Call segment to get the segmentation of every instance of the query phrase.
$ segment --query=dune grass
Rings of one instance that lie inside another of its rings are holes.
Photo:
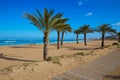
[[[50,61],[56,64],[60,64],[58,65],[62,64],[60,63],[60,59],[69,58],[73,58],[77,56],[84,56],[91,55],[95,55],[94,51],[91,51],[86,53],[82,52],[76,53],[77,54],[65,55],[66,54],[59,56],[49,57],[48,56],[47,61]]]

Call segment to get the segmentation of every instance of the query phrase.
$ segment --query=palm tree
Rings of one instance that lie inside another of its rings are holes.
[[[64,33],[71,32],[72,32],[72,27],[71,29],[70,25],[66,24],[67,25],[62,28],[62,29],[61,42],[61,47],[63,45],[64,37]]]
[[[74,34],[76,34],[76,42],[78,45],[79,41],[79,34],[81,33],[79,29],[78,29],[74,31]]]
[[[101,48],[104,48],[104,44],[105,34],[108,33],[112,33],[110,34],[116,33],[116,30],[115,29],[111,29],[113,28],[108,24],[103,24],[99,26],[98,26],[96,30],[97,32],[101,32],[102,36]]]
[[[87,33],[92,33],[93,31],[90,27],[89,25],[85,25],[79,28],[81,29],[79,29],[84,35],[84,45],[86,46],[87,45],[86,41],[86,37]]]
[[[117,36],[118,34],[118,42],[120,42],[120,32],[118,32]]]
[[[57,38],[57,49],[61,48],[60,47],[60,33],[65,26],[66,26],[68,25],[64,23],[69,19],[64,19],[64,21],[60,23],[62,25],[55,27],[55,28],[57,32],[58,37]]]
[[[62,15],[63,14],[59,13],[54,15],[53,16],[54,10],[50,10],[50,11],[46,9],[44,9],[44,13],[43,16],[39,10],[35,10],[37,11],[37,14],[32,14],[26,13],[25,12],[24,17],[31,21],[31,23],[41,30],[42,31],[44,35],[43,40],[44,44],[43,53],[43,59],[46,60],[47,58],[48,51],[49,37],[50,32],[55,28],[53,27],[59,26],[59,23],[64,21],[61,19]]]

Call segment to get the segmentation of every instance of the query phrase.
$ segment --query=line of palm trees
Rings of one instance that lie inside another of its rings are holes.
[[[49,33],[50,35],[51,31],[56,30],[57,34],[57,49],[59,49],[61,44],[62,47],[64,39],[64,33],[68,32],[72,32],[72,29],[69,24],[65,23],[70,19],[66,18],[63,18],[63,14],[62,13],[58,13],[54,14],[54,10],[50,10],[44,9],[43,15],[37,8],[36,10],[37,14],[35,14],[25,13],[24,16],[26,18],[31,21],[29,22],[34,25],[43,32],[44,35],[43,40],[44,44],[43,51],[43,59],[46,60],[47,60],[48,49],[49,41]],[[87,40],[86,37],[87,33],[91,33],[95,31],[100,32],[101,32],[102,36],[102,41],[101,45],[102,49],[104,46],[104,42],[105,34],[108,33],[116,33],[116,30],[112,29],[110,25],[108,24],[103,24],[99,26],[95,29],[91,29],[89,25],[86,25],[82,26],[78,29],[73,32],[77,35],[76,40],[77,40],[77,44],[79,43],[78,39],[79,34],[84,34],[84,42],[85,46],[87,45],[86,40]],[[61,43],[60,42],[60,33],[62,33],[61,38]],[[119,40],[120,42],[120,38],[119,36]]]
[[[86,25],[82,26],[78,29],[73,32],[76,34],[76,41],[78,45],[79,41],[78,43],[79,40],[78,35],[80,34],[84,34],[84,45],[86,46],[87,45],[86,41],[86,37],[87,33],[100,32],[102,36],[101,48],[104,48],[104,43],[105,35],[108,33],[112,34],[116,34],[116,30],[115,29],[111,29],[113,28],[108,24],[103,24],[94,29],[91,29],[89,25]],[[120,33],[117,34],[120,35]],[[119,39],[120,39],[120,38],[119,37]]]

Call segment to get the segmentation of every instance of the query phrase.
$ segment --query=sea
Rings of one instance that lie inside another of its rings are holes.
[[[0,40],[0,46],[10,46],[21,45],[25,45],[38,44],[43,44],[43,40],[11,40],[7,39],[9,40]],[[69,40],[68,39],[64,40],[64,43],[68,43],[75,42],[77,41],[73,39]],[[52,44],[56,44],[57,42],[57,40],[50,40],[49,43]],[[83,40],[78,40],[81,42],[83,42]]]

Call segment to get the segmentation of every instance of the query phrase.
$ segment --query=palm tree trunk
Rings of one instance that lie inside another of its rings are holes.
[[[43,42],[44,40],[44,44],[43,55],[43,59],[46,60],[47,60],[48,48],[49,38],[48,37],[48,33],[45,33],[44,36],[43,40],[44,38]]]
[[[79,42],[78,36],[79,36],[77,33],[76,39],[77,45]]]
[[[101,47],[104,48],[104,34],[102,34],[102,40]]]
[[[57,49],[61,48],[60,47],[60,31],[57,31],[58,37],[57,42],[58,40],[57,45]]]
[[[64,36],[64,32],[62,32],[61,43],[61,47],[63,44]]]
[[[87,45],[86,40],[86,33],[84,33],[84,45],[86,46]]]
[[[118,42],[120,42],[120,35],[118,38]]]

